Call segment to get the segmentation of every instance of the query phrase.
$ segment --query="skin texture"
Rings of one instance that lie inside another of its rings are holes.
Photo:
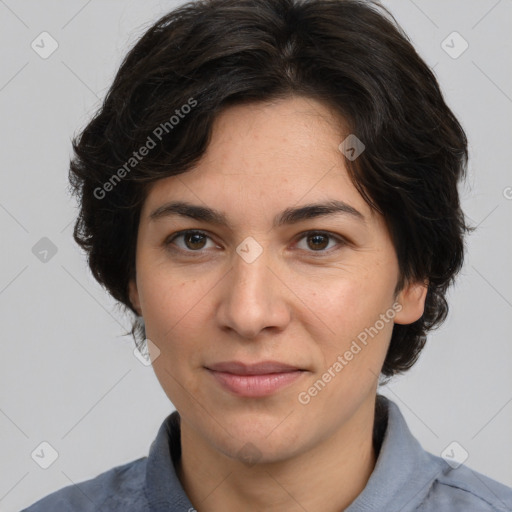
[[[368,206],[349,179],[339,145],[346,136],[342,123],[327,106],[309,98],[291,97],[283,100],[230,107],[217,117],[208,150],[194,170],[157,181],[150,190],[141,212],[136,253],[136,281],[129,283],[132,303],[144,318],[147,336],[161,351],[152,363],[158,380],[180,414],[182,423],[182,456],[178,475],[194,506],[202,512],[218,510],[273,511],[317,510],[337,512],[350,504],[363,489],[375,465],[372,434],[378,377],[389,345],[393,322],[387,322],[378,332],[307,404],[299,403],[298,394],[307,390],[347,351],[363,330],[375,326],[380,315],[393,310],[395,323],[411,323],[422,316],[426,291],[424,283],[410,283],[395,296],[399,273],[396,254],[383,218]],[[255,398],[238,396],[222,387],[204,366],[234,360],[252,363],[273,359],[305,370],[292,384],[268,396]],[[273,217],[287,208],[340,199],[362,213],[364,221],[346,213],[308,219],[295,224],[273,227]],[[150,221],[150,212],[174,199],[221,210],[231,226],[220,226],[174,215]],[[262,253],[250,264],[235,250],[249,236],[262,248]],[[201,230],[208,236],[197,239],[185,235],[169,241],[172,234],[185,229]],[[317,240],[306,232],[316,230],[330,233]],[[243,462],[248,453],[254,454],[252,463]]]

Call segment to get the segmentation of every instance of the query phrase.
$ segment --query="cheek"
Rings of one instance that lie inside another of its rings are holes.
[[[146,335],[158,346],[162,353],[169,355],[177,356],[178,348],[186,350],[189,345],[188,340],[194,338],[194,332],[202,324],[199,318],[202,308],[201,299],[205,294],[204,286],[197,280],[187,281],[170,275],[168,271],[151,271],[141,272],[139,276],[139,291],[146,328]]]
[[[206,275],[202,276],[184,272],[179,267],[170,265],[162,255],[152,255],[149,251],[145,259],[141,259],[138,275],[138,287],[146,323],[151,323],[161,327],[170,327],[190,315],[194,316],[195,308],[200,302],[202,297],[206,297],[209,291],[213,287],[214,281]]]
[[[189,407],[190,396],[201,396],[201,391],[194,376],[196,369],[201,366],[201,340],[205,338],[201,334],[206,318],[206,301],[200,300],[205,294],[204,287],[197,282],[172,279],[165,275],[155,273],[147,276],[142,287],[144,300],[144,315],[147,337],[156,344],[160,352],[152,364],[156,376],[165,392],[175,407],[182,409]]]
[[[381,275],[360,270],[347,275],[322,281],[321,285],[309,287],[311,309],[329,324],[338,336],[344,337],[356,334],[358,329],[363,329],[374,323],[381,313],[385,312],[392,304],[395,283],[391,271]]]
[[[325,335],[316,340],[321,354],[322,366],[325,369],[331,368],[339,356],[343,356],[343,378],[338,379],[325,396],[331,394],[343,393],[363,377],[370,386],[379,373],[384,359],[392,332],[394,311],[389,312],[394,302],[393,295],[395,285],[393,272],[388,269],[387,274],[373,271],[369,272],[359,266],[358,272],[355,271],[340,278],[327,281],[312,293],[312,308],[329,328]],[[382,321],[380,316],[390,312],[389,317]]]

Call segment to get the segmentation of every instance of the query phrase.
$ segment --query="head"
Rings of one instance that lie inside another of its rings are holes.
[[[69,179],[82,207],[74,231],[75,240],[86,250],[93,275],[134,317],[133,335],[140,346],[147,337],[160,354],[152,363],[159,381],[183,418],[221,451],[232,457],[243,444],[265,438],[269,459],[312,446],[354,416],[361,404],[373,399],[379,376],[388,378],[413,366],[425,343],[427,332],[441,324],[449,310],[444,296],[463,262],[463,236],[467,229],[456,188],[465,171],[468,150],[464,131],[445,103],[435,77],[389,14],[376,4],[351,0],[212,0],[189,3],[158,20],[127,54],[99,111],[75,140]],[[278,392],[259,397],[238,396],[212,381],[211,367],[225,361],[259,362],[272,359],[301,369],[300,377]],[[291,418],[269,438],[271,430],[289,412]]]

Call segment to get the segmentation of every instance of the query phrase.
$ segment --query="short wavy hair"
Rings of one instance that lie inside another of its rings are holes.
[[[461,210],[457,186],[466,173],[468,146],[463,128],[445,102],[437,80],[390,13],[377,2],[353,0],[198,0],[178,7],[151,25],[126,55],[100,107],[83,130],[74,139],[69,175],[71,191],[79,199],[79,214],[74,227],[74,240],[86,251],[92,275],[134,317],[131,332],[138,347],[145,339],[144,322],[130,302],[128,283],[135,275],[135,252],[140,212],[151,182],[189,171],[207,150],[215,117],[229,106],[246,102],[262,102],[294,96],[305,96],[332,106],[352,132],[365,144],[365,150],[355,161],[343,156],[349,175],[367,203],[384,216],[398,257],[400,275],[397,291],[408,281],[429,282],[423,317],[409,325],[395,325],[382,373],[386,378],[412,367],[425,343],[427,332],[441,324],[447,315],[446,291],[463,264],[464,236],[470,229]]]

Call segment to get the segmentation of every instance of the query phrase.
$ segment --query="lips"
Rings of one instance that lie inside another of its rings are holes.
[[[258,375],[278,373],[283,373],[300,370],[300,368],[290,365],[273,361],[267,361],[251,364],[247,364],[236,361],[229,362],[222,362],[207,366],[210,370],[239,375]]]
[[[253,364],[248,364],[236,361],[230,361],[213,364],[206,367],[208,371],[222,388],[238,396],[249,397],[262,397],[270,395],[290,385],[302,376],[305,371],[295,366],[275,361],[265,361]]]

